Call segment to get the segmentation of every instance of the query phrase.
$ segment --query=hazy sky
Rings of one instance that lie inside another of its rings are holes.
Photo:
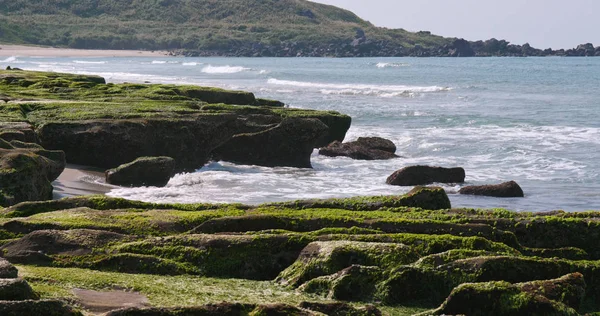
[[[488,39],[492,38],[505,39],[515,44],[529,43],[536,48],[572,48],[582,43],[592,42],[595,46],[600,46],[600,0],[312,0],[310,1],[329,4],[351,10],[362,18],[378,26],[393,28],[403,28],[410,31],[425,30],[443,36],[464,38],[470,40]]]

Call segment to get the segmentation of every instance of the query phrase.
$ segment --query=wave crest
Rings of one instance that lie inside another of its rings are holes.
[[[384,97],[409,96],[414,96],[415,94],[426,93],[445,92],[453,89],[449,87],[431,86],[416,86],[394,85],[380,85],[358,84],[338,84],[282,80],[271,78],[267,83],[275,85],[300,87],[310,89],[317,89],[321,94],[336,95],[360,95]]]
[[[379,62],[381,63],[377,63],[376,66],[378,68],[394,68],[407,67],[411,65],[404,63],[389,63]]]
[[[0,60],[0,62],[6,63],[7,62],[13,62],[17,61],[17,57],[13,56],[12,56],[10,57],[9,57],[3,60]]]
[[[203,74],[204,73],[213,74],[228,74],[237,73],[249,70],[251,69],[240,66],[228,66],[230,65],[222,66],[216,66],[208,65],[202,69]]]

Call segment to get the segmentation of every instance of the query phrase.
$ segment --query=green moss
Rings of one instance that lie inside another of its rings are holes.
[[[24,217],[50,212],[81,207],[86,207],[97,210],[139,209],[141,210],[162,209],[171,210],[194,211],[209,210],[243,207],[242,205],[236,204],[227,205],[227,206],[215,204],[158,204],[134,201],[118,198],[113,198],[101,195],[89,196],[70,198],[65,198],[58,200],[35,202],[25,202],[0,211],[0,216],[5,218]]]
[[[34,215],[19,221],[33,227],[38,226],[42,229],[48,224],[65,229],[79,229],[84,228],[105,230],[120,233],[139,235],[148,235],[161,236],[185,232],[212,218],[244,213],[234,208],[211,211],[203,211],[151,210],[127,209],[102,211],[86,208],[77,208]]]
[[[401,244],[387,243],[358,242],[346,241],[327,241],[325,242],[315,242],[308,245],[302,252],[296,262],[281,273],[278,277],[279,282],[288,285],[296,287],[314,278],[335,273],[354,264],[369,266],[377,266],[385,269],[395,266],[411,263],[417,260],[418,256],[412,249]]]
[[[84,269],[68,268],[53,268],[26,266],[17,266],[21,274],[40,295],[43,299],[60,298],[74,298],[72,288],[78,288],[103,291],[120,288],[139,292],[147,297],[153,306],[167,307],[186,306],[195,306],[226,301],[241,302],[252,304],[287,303],[295,305],[303,301],[328,301],[316,296],[292,292],[272,282],[237,279],[209,278],[189,275],[177,276],[130,274],[111,272],[102,272]]]
[[[459,314],[476,315],[579,315],[576,311],[561,303],[545,299],[529,293],[522,292],[515,286],[507,282],[501,282],[476,283],[469,283],[461,285],[455,289],[442,306],[438,309],[427,313],[427,315]]]

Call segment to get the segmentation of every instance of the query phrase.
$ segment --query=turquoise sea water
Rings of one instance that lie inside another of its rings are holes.
[[[396,170],[408,165],[423,164],[466,168],[468,185],[497,183],[515,179],[523,188],[527,196],[522,199],[501,199],[455,195],[460,186],[445,186],[455,207],[506,208],[516,210],[543,211],[561,209],[572,211],[600,209],[600,58],[474,58],[470,59],[414,58],[324,59],[228,58],[29,58],[13,57],[0,61],[0,68],[9,65],[27,69],[99,74],[114,82],[190,83],[253,91],[257,96],[282,100],[291,107],[337,110],[354,117],[347,141],[362,136],[379,136],[391,139],[398,147],[397,154],[405,158],[388,161],[357,161],[344,158],[328,158],[313,154],[313,169],[269,168],[213,162],[193,174],[176,175],[166,188],[113,189],[108,195],[151,201],[187,202],[231,202],[254,203],[305,198],[318,198],[405,193],[411,188],[387,186],[384,179]]]

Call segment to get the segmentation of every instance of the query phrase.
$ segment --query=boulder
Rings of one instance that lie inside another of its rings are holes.
[[[2,258],[0,258],[0,279],[13,279],[18,277],[18,271],[11,263],[6,260]]]
[[[401,186],[406,186],[425,185],[433,183],[463,183],[465,179],[465,170],[462,168],[448,168],[425,166],[409,166],[411,167],[406,167],[395,172],[387,178],[387,184]]]
[[[509,198],[510,197],[524,197],[524,193],[521,187],[514,181],[507,182],[495,185],[469,186],[461,188],[459,191],[460,194],[469,195],[474,195]]]
[[[30,143],[36,143],[36,135],[33,128],[29,123],[21,122],[0,122],[0,138],[1,138],[7,141],[17,140]]]
[[[394,265],[408,264],[417,260],[419,256],[411,248],[402,244],[390,243],[365,242],[351,241],[324,241],[311,243],[303,249],[295,263],[282,272],[277,279],[282,284],[294,286],[298,286],[312,279],[319,277],[333,274],[354,264],[370,266],[388,267]]]
[[[563,303],[568,306],[576,310],[580,308],[584,299],[586,291],[586,284],[584,280],[584,276],[580,273],[572,273],[557,279],[536,281],[515,284],[519,289],[524,292],[536,295],[540,295],[552,300]]]
[[[57,178],[62,172],[65,166],[65,160],[64,153],[59,151],[49,151],[37,149],[21,148],[15,148],[9,143],[1,140],[0,149],[0,206],[8,206],[25,201],[30,201],[47,200],[52,199],[53,188],[50,182]]]
[[[377,137],[370,137],[364,138],[362,137],[353,142],[343,143],[336,141],[333,142],[326,147],[320,149],[319,154],[332,157],[344,156],[359,160],[385,160],[399,157],[395,155],[396,147],[390,140]]]
[[[139,186],[148,186],[165,187],[174,173],[175,165],[175,159],[168,157],[141,157],[132,162],[120,166],[114,169],[107,170],[105,173],[107,183],[116,185],[136,187]]]
[[[279,124],[269,129],[260,132],[235,135],[233,138],[213,151],[213,159],[233,162],[241,164],[256,165],[271,167],[282,166],[304,168],[312,168],[310,158],[317,141],[325,135],[329,130],[327,126],[318,119],[294,118],[286,118]]]
[[[82,316],[82,313],[76,311],[65,303],[58,300],[25,300],[23,301],[0,301],[0,315],[14,316],[25,315],[55,316]]]
[[[21,279],[0,279],[0,301],[7,300],[21,300],[36,299],[39,297],[37,295],[25,280]]]
[[[325,296],[330,299],[349,301],[368,301],[372,299],[377,291],[376,284],[384,278],[384,271],[378,267],[372,266],[353,265],[334,274],[315,278],[303,284],[298,288],[301,292],[312,293]]]
[[[560,302],[554,301],[542,295],[522,291],[518,285],[514,285],[503,281],[494,281],[485,283],[467,283],[460,285],[454,289],[443,304],[436,310],[420,314],[423,315],[471,315],[475,316],[484,315],[579,315],[575,310]]]

